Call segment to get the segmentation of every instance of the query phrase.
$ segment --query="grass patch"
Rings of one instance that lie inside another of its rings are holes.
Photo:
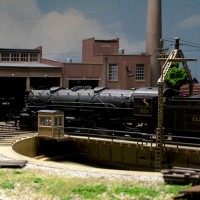
[[[84,199],[91,199],[91,198],[93,199],[106,192],[107,191],[107,187],[104,185],[88,185],[86,186],[76,186],[76,187],[72,189],[72,193],[76,194],[80,196]]]
[[[22,199],[26,196],[29,196],[29,199],[45,199],[49,200],[53,199],[64,200],[72,200],[76,199],[80,200],[89,199],[102,200],[100,199],[113,200],[129,199],[146,200],[156,200],[160,199],[165,200],[170,200],[181,190],[191,186],[168,185],[161,183],[148,182],[132,180],[117,179],[95,178],[81,178],[64,176],[60,176],[53,173],[49,174],[48,172],[39,170],[23,169],[0,169],[0,194],[2,190],[7,196],[9,200],[10,197],[16,197],[16,199]]]
[[[38,177],[36,178],[34,178],[34,183],[42,183],[43,181],[43,179]]]
[[[14,184],[6,181],[4,182],[3,182],[0,184],[0,188],[3,189],[9,189],[7,190],[14,189],[15,188]]]
[[[141,187],[135,186],[133,187],[120,187],[115,189],[115,191],[117,194],[121,193],[130,195],[131,196],[135,196],[146,195],[152,197],[156,197],[158,195],[158,191],[156,191],[156,188],[149,187],[145,187],[139,186]]]

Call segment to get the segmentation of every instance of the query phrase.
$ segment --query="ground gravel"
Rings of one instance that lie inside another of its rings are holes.
[[[54,175],[70,177],[90,178],[94,177],[97,178],[113,179],[117,179],[121,181],[126,180],[134,181],[134,183],[139,183],[144,182],[152,184],[155,184],[164,183],[163,177],[159,176],[155,176],[151,173],[150,173],[143,175],[137,173],[133,174],[124,174],[119,172],[119,174],[103,173],[98,172],[82,171],[67,169],[58,168],[50,167],[43,166],[30,163],[27,163],[24,168],[24,169],[37,170],[41,170],[50,175],[54,174]],[[4,190],[0,190],[0,200],[18,200],[22,198],[20,198],[14,195],[14,196],[8,198]],[[29,194],[28,191],[26,197],[23,197],[23,200],[29,200],[38,199],[38,197],[35,197],[34,194]],[[0,161],[3,160],[13,160],[1,154],[0,155]],[[50,200],[47,198],[40,198],[43,200]],[[24,190],[22,194],[26,193]]]
[[[52,174],[52,173],[60,176],[76,177],[85,178],[97,177],[102,177],[110,179],[127,179],[137,181],[156,182],[164,183],[164,179],[162,177],[158,176],[154,176],[153,173],[145,173],[145,175],[138,174],[137,172],[134,174],[127,174],[119,173],[115,174],[104,172],[106,173],[94,172],[86,171],[82,171],[67,169],[58,168],[50,167],[43,166],[30,163],[27,163],[24,169],[36,169],[43,170],[47,173]],[[13,160],[1,154],[0,155],[0,160]]]

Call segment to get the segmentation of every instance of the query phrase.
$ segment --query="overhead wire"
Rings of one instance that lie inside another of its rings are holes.
[[[145,10],[146,12],[146,8],[142,9],[143,8],[138,9],[134,8],[123,9],[123,2],[122,0],[118,0],[118,8],[115,10],[102,10],[98,12],[102,14],[108,12],[112,13],[113,12],[136,12]],[[162,9],[168,9],[177,8],[192,7],[196,7],[200,6],[200,3],[184,5],[175,6],[175,5],[166,6],[162,6]],[[179,44],[182,45],[190,47],[193,47],[198,49],[200,48],[200,44],[186,41],[184,40],[180,40],[183,42]],[[174,45],[174,39],[170,38],[166,38],[165,40],[164,38],[165,45],[167,46],[166,42],[170,42],[172,44],[170,44],[171,46]],[[54,0],[54,6],[53,4],[54,10],[58,11],[58,6],[59,2],[58,0]],[[40,16],[35,16],[37,17],[26,18],[26,20],[32,20],[36,18],[43,18]],[[61,52],[60,56],[62,54]],[[72,53],[75,54],[77,53]],[[91,12],[90,10],[89,12]]]
[[[182,41],[190,44],[199,45],[200,47],[200,44],[192,42],[186,41],[181,39]]]
[[[191,42],[184,40],[180,39],[180,45],[185,46],[196,48],[195,52],[196,51],[200,51],[200,44],[192,42]],[[163,42],[166,42],[164,43],[169,42],[170,44],[168,45],[172,45],[171,46],[175,44],[175,41],[170,38],[163,38]],[[195,50],[191,50],[189,51],[193,51]]]

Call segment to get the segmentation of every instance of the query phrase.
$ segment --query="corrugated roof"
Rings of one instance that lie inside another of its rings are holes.
[[[40,49],[35,48],[37,49],[19,49],[5,48],[0,48],[0,52],[4,52],[13,53],[13,52],[18,53],[40,53]]]
[[[41,113],[55,113],[59,112],[59,113],[64,111],[56,110],[40,110],[36,112]]]
[[[20,63],[16,62],[0,62],[0,67],[16,67],[20,68],[20,67],[35,68],[62,68],[60,67],[54,66],[41,63],[35,62],[18,62]]]

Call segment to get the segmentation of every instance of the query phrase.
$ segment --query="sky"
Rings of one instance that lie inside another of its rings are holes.
[[[93,37],[96,39],[112,39],[119,38],[120,48],[123,48],[127,54],[139,54],[146,51],[146,28],[147,6],[148,0],[0,0],[0,48],[28,48],[32,49],[42,45],[43,49],[43,58],[64,61],[70,58],[75,62],[81,62],[82,54],[82,40]],[[179,36],[181,44],[180,48],[183,52],[185,57],[190,58],[197,58],[198,62],[188,62],[188,65],[192,72],[192,75],[200,81],[200,0],[162,0],[162,37],[164,41],[164,48],[168,49],[169,54],[174,47],[174,38]]]

